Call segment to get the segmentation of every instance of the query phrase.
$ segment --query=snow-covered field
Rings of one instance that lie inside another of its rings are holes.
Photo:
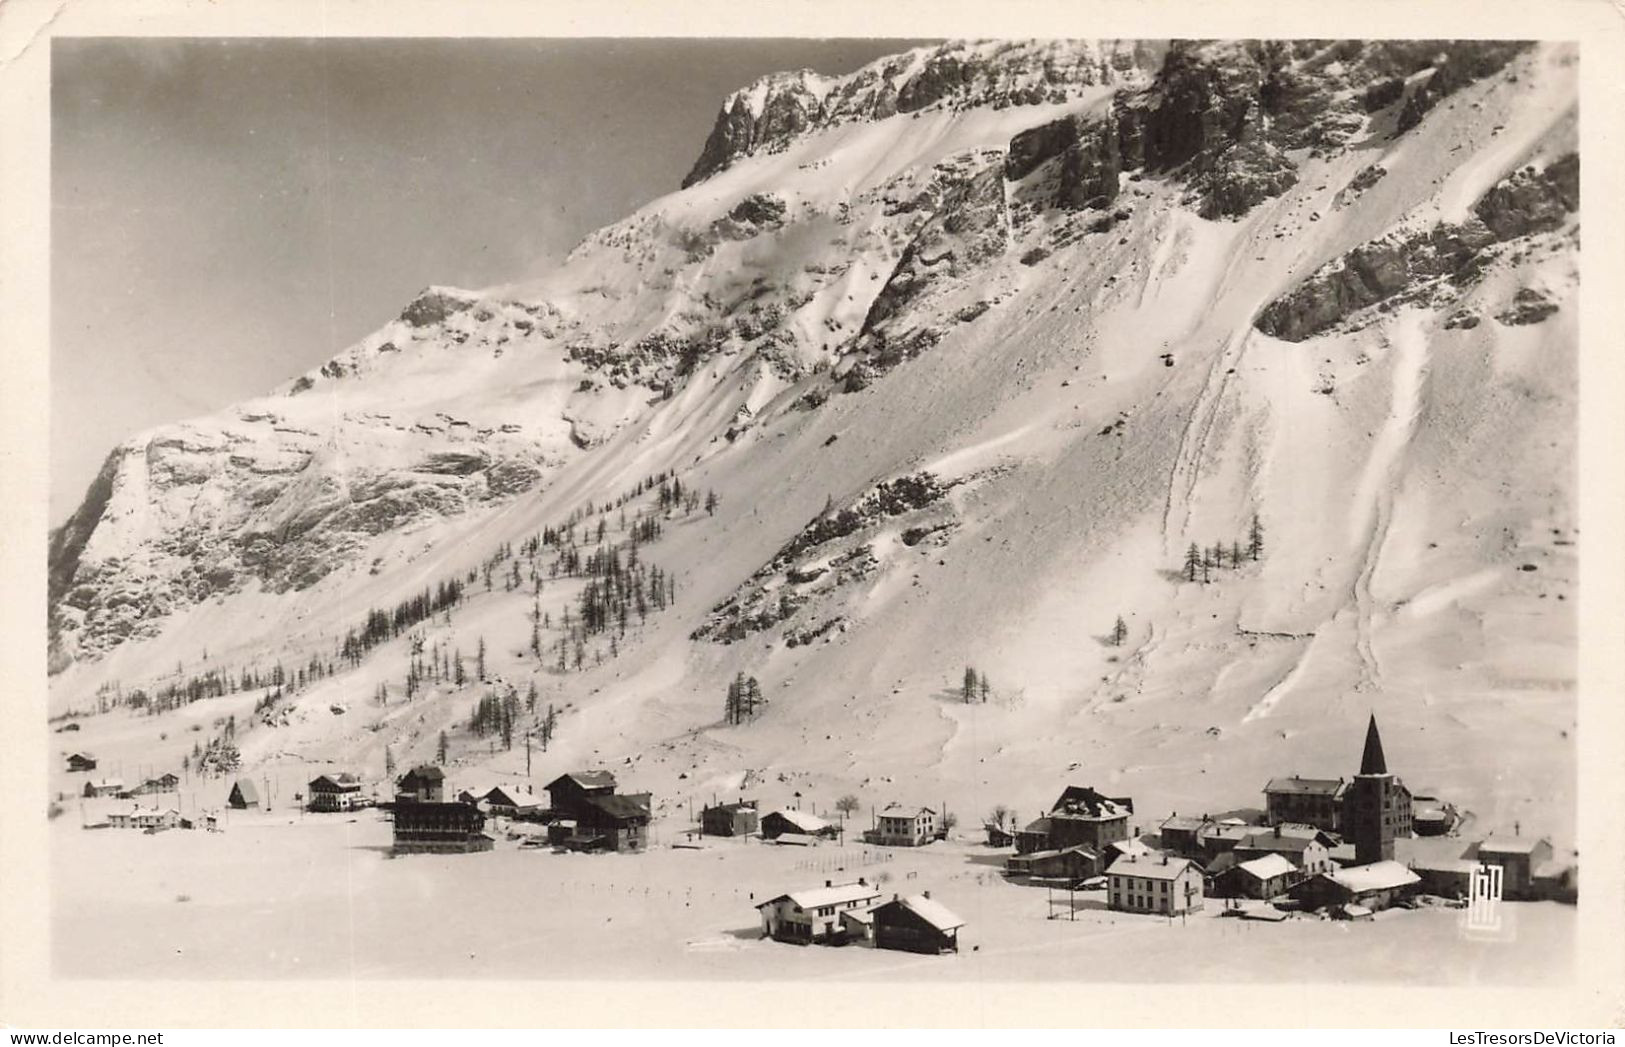
[[[473,855],[389,857],[390,825],[375,811],[351,815],[234,815],[224,832],[82,829],[66,814],[53,827],[53,877],[57,885],[53,964],[57,978],[570,978],[1045,981],[1380,982],[1419,985],[1562,984],[1573,978],[1577,909],[1548,903],[1503,904],[1503,932],[1489,937],[1468,932],[1461,910],[1391,910],[1358,925],[1303,918],[1275,924],[1219,918],[1220,902],[1183,921],[1107,911],[1102,892],[1079,892],[1071,919],[1065,892],[1006,881],[1000,873],[1005,853],[957,839],[917,849],[827,845],[811,849],[710,838],[700,850],[658,845],[642,855],[562,855],[501,840],[495,852]],[[928,891],[966,921],[959,955],[924,957],[863,947],[801,947],[762,940],[754,904],[786,891],[862,877],[880,881],[883,893]]]

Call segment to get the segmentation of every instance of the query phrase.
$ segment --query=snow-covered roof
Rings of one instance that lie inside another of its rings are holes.
[[[1235,867],[1261,880],[1266,880],[1293,872],[1296,868],[1291,861],[1279,854],[1273,853],[1239,864]]]
[[[1123,858],[1114,863],[1108,871],[1109,876],[1131,876],[1157,880],[1174,880],[1193,864],[1189,859],[1168,857],[1164,860],[1133,856]]]
[[[804,833],[815,834],[830,827],[828,822],[808,812],[791,809],[781,809],[772,813],[778,815]]]
[[[1260,827],[1241,823],[1224,822],[1216,825],[1210,825],[1199,830],[1199,837],[1203,839],[1214,839],[1239,841],[1260,830]]]
[[[909,909],[939,931],[946,932],[965,925],[965,921],[939,902],[922,894],[901,899],[899,904]]]
[[[1385,860],[1364,865],[1348,866],[1328,875],[1335,882],[1356,894],[1373,891],[1409,886],[1420,882],[1420,878],[1410,869],[1397,861]]]
[[[819,842],[819,837],[803,833],[783,832],[772,839],[774,843],[780,845],[805,846],[816,846]]]
[[[929,815],[934,817],[935,813],[932,808],[920,806],[907,806],[897,803],[890,803],[879,813],[883,817],[901,817],[914,818],[923,815]]]
[[[1116,851],[1125,858],[1145,858],[1154,856],[1160,853],[1135,836],[1126,839],[1112,842],[1105,846]]]
[[[1535,848],[1546,841],[1537,838],[1493,836],[1480,843],[1479,854],[1487,852],[1498,853],[1514,853],[1529,854],[1533,852]]]
[[[803,910],[879,898],[881,893],[873,884],[853,882],[803,890],[781,895],[759,904],[756,908],[762,908],[787,899]]]
[[[1160,824],[1161,830],[1195,831],[1211,823],[1207,817],[1194,817],[1173,815]]]
[[[1343,779],[1312,779],[1293,776],[1286,778],[1270,779],[1265,788],[1266,794],[1273,793],[1307,795],[1318,795],[1335,796],[1341,794],[1347,786]]]

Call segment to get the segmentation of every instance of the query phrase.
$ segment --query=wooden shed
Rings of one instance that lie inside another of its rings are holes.
[[[898,950],[929,954],[958,952],[958,931],[966,922],[938,902],[927,892],[906,898],[894,896],[893,900],[873,910],[874,943],[876,948]]]

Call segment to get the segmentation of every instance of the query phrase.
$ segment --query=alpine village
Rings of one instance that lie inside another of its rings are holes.
[[[770,810],[757,799],[716,800],[666,820],[671,850],[769,847],[829,851],[836,857],[794,863],[795,871],[877,865],[881,871],[843,881],[787,877],[783,893],[751,900],[759,916],[759,937],[799,945],[855,945],[928,954],[957,953],[967,922],[925,883],[892,890],[886,870],[893,849],[939,847],[948,861],[1003,862],[998,874],[1008,883],[1042,889],[1031,905],[1034,918],[1071,919],[1091,908],[1148,920],[1230,917],[1274,923],[1291,919],[1370,921],[1382,910],[1453,907],[1503,901],[1577,901],[1577,863],[1554,853],[1551,843],[1516,826],[1511,834],[1475,835],[1468,818],[1445,798],[1413,794],[1388,765],[1375,716],[1369,720],[1357,774],[1328,778],[1277,776],[1263,786],[1264,807],[1169,815],[1142,825],[1131,797],[1105,795],[1090,786],[1067,785],[1043,815],[1022,824],[1003,806],[992,810],[975,838],[954,834],[960,822],[951,811],[897,798],[874,810],[849,847],[847,819],[862,807],[856,796],[838,798],[828,816],[812,813],[798,791],[790,805]],[[501,846],[552,854],[641,855],[653,848],[654,799],[648,792],[621,792],[615,774],[602,768],[561,773],[536,794],[530,782],[481,784],[455,790],[442,767],[424,763],[395,778],[389,799],[378,797],[382,785],[345,770],[319,774],[282,809],[298,819],[377,817],[391,822],[392,855],[489,853]],[[230,831],[233,819],[275,816],[271,796],[250,776],[233,780],[214,807],[186,813],[162,797],[179,794],[181,778],[170,772],[134,785],[98,775],[94,753],[68,755],[66,771],[84,775],[81,803],[85,829]]]

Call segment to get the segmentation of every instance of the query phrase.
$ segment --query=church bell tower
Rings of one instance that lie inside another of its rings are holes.
[[[1347,794],[1348,807],[1345,822],[1346,831],[1353,841],[1357,863],[1362,865],[1394,858],[1394,839],[1404,818],[1404,788],[1387,769],[1379,733],[1373,713],[1369,723],[1359,773],[1354,777]]]

